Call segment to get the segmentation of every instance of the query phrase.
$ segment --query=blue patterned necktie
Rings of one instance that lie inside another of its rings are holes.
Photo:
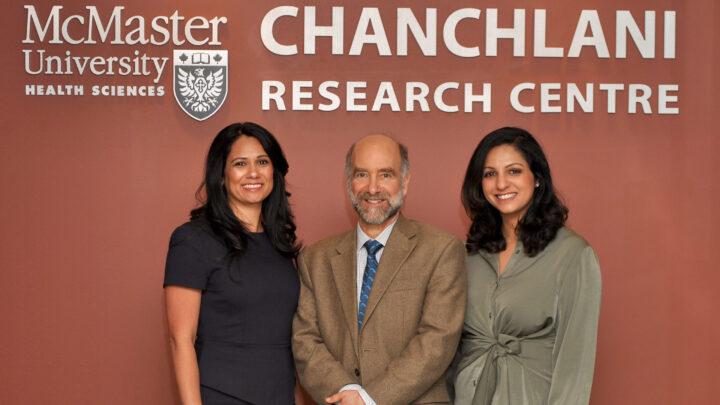
[[[378,266],[378,262],[375,256],[379,249],[383,247],[383,245],[375,240],[369,239],[363,246],[368,252],[366,265],[363,276],[360,298],[358,309],[358,328],[361,328],[368,299],[371,288]]]

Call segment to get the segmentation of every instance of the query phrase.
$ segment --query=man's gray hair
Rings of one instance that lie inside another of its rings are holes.
[[[381,135],[386,136],[394,141],[398,146],[401,158],[401,179],[404,180],[406,175],[409,171],[410,167],[408,150],[407,147],[393,138],[383,134]],[[345,170],[347,180],[349,185],[352,177],[352,172],[351,161],[353,152],[357,141],[350,146],[346,155]]]

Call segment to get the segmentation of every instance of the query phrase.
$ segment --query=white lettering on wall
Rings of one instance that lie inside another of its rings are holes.
[[[201,16],[190,17],[184,25],[185,18],[177,10],[169,16],[156,16],[151,19],[148,30],[145,16],[135,15],[124,18],[125,6],[115,6],[110,14],[106,16],[101,15],[96,6],[86,6],[87,15],[76,14],[67,16],[62,15],[63,6],[56,5],[51,8],[43,24],[42,19],[34,5],[24,5],[27,13],[26,26],[26,34],[22,44],[44,43],[49,35],[48,44],[95,44],[108,42],[115,45],[130,45],[143,44],[164,45],[171,41],[175,45],[182,45],[187,41],[194,45],[208,45],[219,46],[219,28],[221,24],[227,24],[227,17],[215,17],[209,20]],[[70,33],[71,29],[76,32],[84,31],[87,36],[73,37]]]

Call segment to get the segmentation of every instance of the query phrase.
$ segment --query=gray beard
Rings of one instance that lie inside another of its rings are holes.
[[[366,192],[361,193],[357,196],[353,195],[352,191],[348,190],[349,197],[353,207],[364,222],[373,225],[379,225],[395,215],[401,208],[403,201],[402,193],[400,192],[395,196],[394,200],[384,193],[379,193],[375,195],[372,195]],[[359,201],[371,196],[386,200],[388,203],[388,207],[378,208],[372,208],[364,211]]]

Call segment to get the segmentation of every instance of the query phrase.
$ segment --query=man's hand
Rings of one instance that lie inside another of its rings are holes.
[[[358,391],[354,390],[348,390],[339,392],[325,399],[328,404],[333,404],[337,403],[343,405],[365,405],[365,403],[362,399]]]

